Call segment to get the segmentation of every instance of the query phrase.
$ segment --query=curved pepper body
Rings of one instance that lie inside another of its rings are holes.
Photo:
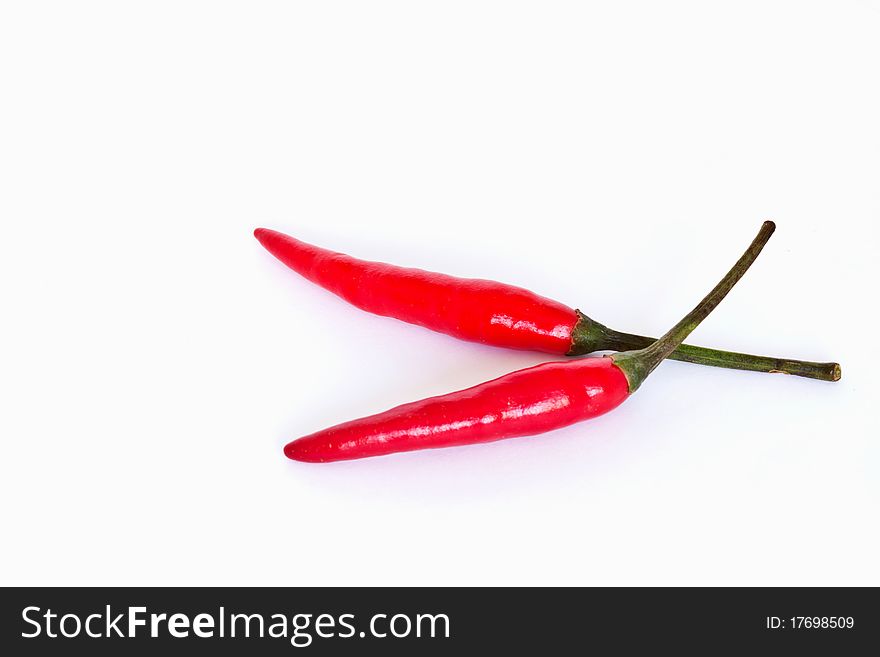
[[[254,234],[264,247],[291,269],[363,310],[415,324],[462,339],[498,346],[560,354],[567,354],[572,349],[572,332],[579,318],[573,308],[518,287],[488,280],[460,278],[418,269],[360,260],[347,255],[319,248],[273,230],[258,228]]]
[[[584,358],[571,361],[547,363],[514,372],[467,389],[402,405],[375,415],[344,423],[298,439],[285,446],[285,454],[291,459],[308,462],[325,462],[369,457],[398,452],[488,442],[512,437],[532,435],[566,426],[611,411],[630,395],[625,374],[608,358]]]

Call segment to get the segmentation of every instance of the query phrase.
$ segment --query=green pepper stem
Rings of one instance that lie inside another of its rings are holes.
[[[742,277],[755,260],[775,230],[775,224],[771,221],[765,221],[755,239],[736,263],[708,295],[690,312],[665,334],[648,346],[638,350],[621,352],[611,356],[615,363],[626,375],[631,393],[635,391],[649,374],[666,358],[672,354],[688,336],[717,306]]]
[[[700,365],[768,373],[780,373],[826,381],[838,381],[841,376],[841,368],[837,362],[816,362],[748,354],[690,345],[682,344],[671,353],[668,358]],[[569,355],[581,355],[603,350],[618,351],[634,350],[646,347],[655,342],[656,338],[617,331],[601,324],[577,311],[579,317],[574,334],[574,345]]]

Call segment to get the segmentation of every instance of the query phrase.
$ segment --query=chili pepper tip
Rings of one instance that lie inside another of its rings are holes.
[[[324,460],[319,454],[305,446],[305,443],[296,440],[286,444],[283,451],[286,457],[295,461],[315,463],[323,462]]]
[[[257,227],[253,232],[254,236],[265,248],[278,257],[279,257],[273,248],[277,243],[280,234],[273,230],[261,227]]]

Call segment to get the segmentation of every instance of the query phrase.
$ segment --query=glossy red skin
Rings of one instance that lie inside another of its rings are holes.
[[[293,441],[285,446],[285,454],[291,459],[307,462],[325,462],[362,458],[413,450],[474,444],[542,433],[606,413],[621,404],[629,395],[627,379],[609,357],[547,363],[517,371],[467,389],[402,405],[378,414],[340,424]]]
[[[578,319],[573,308],[518,287],[488,280],[460,278],[438,273],[362,260],[314,246],[273,230],[259,228],[254,233],[262,245],[286,265],[306,278],[334,293],[363,310],[415,324],[462,339],[497,346],[565,355],[572,348],[572,331]]]

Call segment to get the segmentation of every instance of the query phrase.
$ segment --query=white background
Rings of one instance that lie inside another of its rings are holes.
[[[0,283],[3,319],[0,328],[0,510],[2,584],[220,585],[449,584],[650,584],[879,585],[877,307],[880,156],[880,5],[876,2],[468,3],[5,2],[0,10]],[[608,416],[544,436],[323,466],[288,462],[280,450],[290,438],[414,399],[459,389],[547,358],[471,344],[356,310],[285,269],[251,237],[263,225],[364,258],[511,282],[567,303],[620,330],[661,333],[693,306],[740,254],[765,218],[775,218],[779,230],[743,282],[693,336],[693,343],[843,363],[840,384],[664,363],[631,401]]]

